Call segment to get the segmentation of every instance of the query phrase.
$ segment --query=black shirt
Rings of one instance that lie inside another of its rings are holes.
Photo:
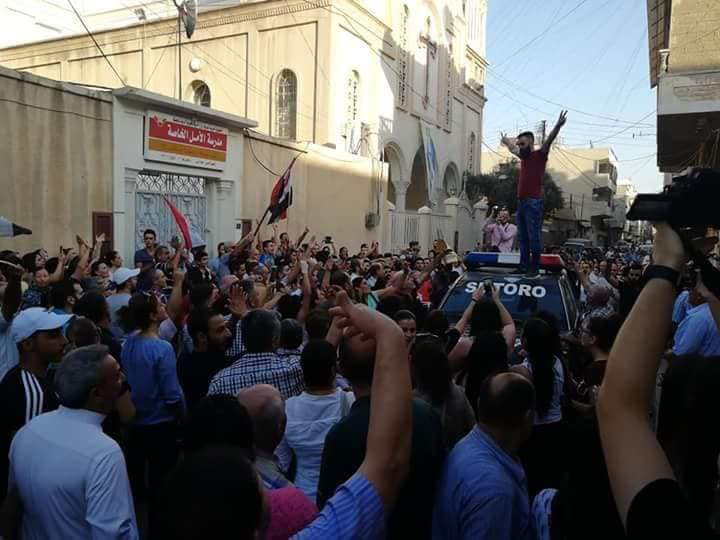
[[[412,405],[412,444],[409,474],[404,483],[397,502],[389,517],[387,529],[387,539],[399,538],[418,539],[431,537],[433,505],[439,473],[445,456],[443,446],[441,420],[430,405],[414,397]],[[318,487],[317,502],[319,507],[323,506],[339,486],[346,481],[358,470],[365,456],[370,414],[370,397],[362,397],[354,403],[348,415],[332,427],[326,438],[322,459]]]
[[[710,527],[706,518],[695,515],[683,495],[680,486],[674,479],[658,479],[643,487],[634,497],[628,511],[626,526],[627,536],[629,540],[639,539],[668,540],[684,539],[705,540],[720,538]]]
[[[193,408],[198,401],[207,395],[210,382],[216,373],[228,366],[232,363],[232,358],[227,358],[223,352],[200,352],[194,351],[191,353],[182,355],[179,360],[178,365],[178,377],[184,393],[187,406],[189,410]]]
[[[635,282],[625,281],[619,284],[619,292],[620,296],[619,309],[619,313],[624,319],[628,316],[638,297],[642,289],[642,285],[639,281]]]
[[[4,494],[7,487],[7,478],[9,462],[8,455],[12,439],[17,431],[36,416],[57,409],[59,405],[59,400],[50,377],[38,377],[18,365],[8,371],[0,383],[0,439],[0,493]]]

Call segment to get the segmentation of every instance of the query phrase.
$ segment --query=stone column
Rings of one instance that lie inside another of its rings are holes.
[[[421,251],[426,252],[432,248],[431,210],[428,206],[423,206],[418,211],[418,242],[420,243]]]
[[[383,233],[382,231],[381,251],[385,252],[394,250],[393,240],[395,232],[392,228],[396,227],[397,220],[395,218],[395,206],[391,201],[386,201],[387,206],[387,210],[385,214],[386,218],[382,221]]]
[[[481,240],[484,244],[484,229],[486,224],[488,220],[486,216],[488,208],[486,199],[482,199],[473,205],[473,218],[476,224],[476,229],[478,236],[476,242]]]
[[[406,209],[406,194],[409,187],[409,183],[401,182],[393,183],[395,189],[396,199],[395,204],[395,208],[400,212],[404,212]]]
[[[455,239],[455,232],[460,230],[458,222],[458,212],[460,201],[457,197],[450,197],[444,201],[445,209],[445,213],[449,216],[447,220],[444,233],[446,242],[457,252],[459,245],[455,245],[454,241]]]
[[[116,198],[113,211],[113,222],[115,250],[121,253],[126,267],[134,268],[133,259],[135,251],[135,215],[137,176],[140,171],[137,169],[125,168],[122,180],[122,196]]]
[[[235,181],[223,179],[215,183],[215,205],[216,218],[213,224],[213,248],[220,242],[227,242],[234,241],[237,234],[235,228],[235,199],[233,191],[235,186]]]

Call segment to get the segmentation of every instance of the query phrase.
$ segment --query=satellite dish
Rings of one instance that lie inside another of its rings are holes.
[[[180,17],[185,28],[188,39],[192,37],[196,26],[198,14],[198,4],[197,0],[184,0],[179,4],[175,2]]]

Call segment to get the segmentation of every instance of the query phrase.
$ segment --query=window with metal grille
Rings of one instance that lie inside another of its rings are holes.
[[[476,136],[474,132],[472,132],[469,137],[468,147],[467,154],[467,164],[466,169],[468,173],[473,174],[474,172],[475,149],[476,143]]]
[[[350,75],[347,82],[346,99],[346,122],[351,123],[359,118],[359,87],[360,81],[358,71],[353,70]]]
[[[205,195],[205,179],[202,177],[179,175],[161,172],[149,171],[143,171],[138,174],[136,188],[137,192],[146,192],[163,194],[196,195]]]
[[[294,73],[288,69],[284,69],[279,74],[276,87],[275,112],[275,135],[280,138],[295,139],[296,135],[297,97],[297,79]]]
[[[207,84],[201,81],[196,81],[192,84],[193,88],[193,100],[194,104],[206,107],[211,107],[211,93],[209,88]]]
[[[408,92],[408,67],[409,63],[408,54],[408,35],[409,9],[407,5],[403,5],[400,21],[398,61],[398,93],[397,100],[399,105],[404,107],[407,106]]]
[[[453,46],[451,42],[448,45],[448,54],[446,72],[446,85],[445,108],[444,127],[448,130],[452,130],[453,112],[453,94],[454,86],[453,71],[454,67],[453,62]]]

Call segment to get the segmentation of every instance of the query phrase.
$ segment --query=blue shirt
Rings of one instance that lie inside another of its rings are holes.
[[[218,281],[218,282],[224,277],[231,274],[229,266],[230,258],[230,254],[226,254],[224,255],[213,259],[209,261],[209,266],[213,271]]]
[[[688,310],[687,314],[677,329],[673,351],[675,355],[696,355],[707,357],[720,355],[720,333],[712,316],[709,305],[707,303]]]
[[[17,487],[23,508],[21,539],[36,540],[51,538],[76,539],[139,539],[132,497],[123,454],[117,443],[103,433],[101,425],[105,415],[86,410],[60,407],[58,410],[37,416],[16,434],[10,450],[10,470],[9,485]]]
[[[270,269],[275,263],[274,255],[266,253],[262,253],[259,257],[258,262],[263,265]]]
[[[141,263],[143,267],[147,265],[155,265],[155,260],[154,256],[149,254],[145,248],[137,250],[134,255],[134,263],[137,268],[138,263]]]
[[[536,540],[536,532],[530,509],[526,478],[522,465],[497,445],[492,438],[477,426],[456,445],[447,458],[440,480],[433,517],[433,539],[514,540]]]
[[[690,306],[688,301],[689,297],[689,291],[683,291],[677,298],[674,304],[672,315],[672,322],[679,325],[686,316],[689,309],[692,309],[692,306]]]
[[[291,538],[300,540],[319,539],[363,539],[384,538],[385,527],[385,516],[382,500],[373,485],[360,473],[357,473],[339,487],[332,498],[328,500],[322,511],[311,524]]]
[[[175,416],[172,411],[172,406],[184,400],[177,374],[175,353],[171,345],[162,339],[150,338],[136,335],[128,338],[122,346],[121,364],[131,389],[132,400],[136,407],[136,416],[135,423],[144,425],[175,421]]]

